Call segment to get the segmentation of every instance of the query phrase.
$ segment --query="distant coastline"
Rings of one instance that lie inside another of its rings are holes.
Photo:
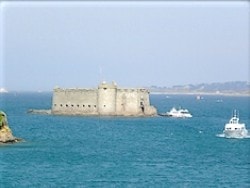
[[[236,92],[228,93],[222,93],[204,92],[193,92],[169,91],[158,91],[148,90],[150,91],[150,95],[185,95],[202,96],[221,96],[239,96],[239,97],[243,96],[250,97],[250,93],[240,93]],[[8,92],[0,93],[0,95],[16,95],[24,93],[37,94],[51,94],[52,96],[52,92],[50,91],[36,92],[38,91],[10,91]]]
[[[192,85],[194,84],[182,85],[176,85],[171,87],[161,86],[151,86],[149,87],[145,86],[143,87],[150,91],[150,94],[154,94],[155,95],[159,94],[170,95],[193,95],[200,96],[204,95],[225,96],[250,96],[250,82],[244,81],[232,81],[234,82],[214,83],[207,83]],[[43,90],[33,91],[26,91],[6,90],[5,88],[1,88],[0,90],[0,94],[9,93],[13,93],[15,94],[28,92],[29,93],[52,93],[52,89],[51,91],[46,90],[42,91]]]
[[[148,87],[149,91],[153,94],[161,94],[190,95],[208,95],[229,96],[250,96],[250,83],[245,81],[236,81],[232,82],[218,83],[213,83],[207,84],[207,83],[192,85],[194,84],[182,85],[178,85],[170,87],[162,87],[154,86]]]
[[[186,95],[203,96],[207,96],[205,95],[210,96],[208,95],[213,96],[239,96],[239,97],[243,96],[250,97],[250,93],[249,92],[247,93],[240,93],[236,92],[228,93],[221,93],[205,92],[183,92],[179,91],[181,92],[173,91],[150,91],[150,94],[155,95]]]

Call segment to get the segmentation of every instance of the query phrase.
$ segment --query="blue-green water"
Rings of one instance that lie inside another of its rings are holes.
[[[175,106],[182,106],[188,109],[194,116],[190,119],[176,119],[160,117],[142,118],[108,117],[80,117],[37,115],[26,114],[27,110],[32,108],[41,109],[50,108],[51,100],[51,93],[24,93],[0,95],[0,108],[8,114],[8,120],[14,136],[24,138],[26,142],[16,144],[0,145],[0,187],[104,187],[250,187],[250,139],[228,139],[215,136],[222,133],[225,124],[231,116],[234,109],[240,110],[240,119],[250,130],[250,97],[235,97],[205,96],[203,100],[197,101],[194,96],[171,96],[167,99],[165,95],[151,95],[151,102],[160,112],[164,112]],[[216,99],[223,99],[222,103],[217,103]]]

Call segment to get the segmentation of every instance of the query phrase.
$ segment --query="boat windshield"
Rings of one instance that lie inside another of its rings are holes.
[[[239,120],[239,118],[233,117],[232,119],[231,117],[230,124],[238,124]]]

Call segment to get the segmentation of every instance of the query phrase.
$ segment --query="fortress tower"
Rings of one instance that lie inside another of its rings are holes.
[[[105,83],[107,82],[102,82],[98,87],[98,110],[99,114],[104,115],[116,115],[116,104],[117,88],[116,84],[113,82],[110,84]]]

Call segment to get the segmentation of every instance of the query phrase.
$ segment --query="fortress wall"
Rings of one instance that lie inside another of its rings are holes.
[[[93,89],[55,89],[54,92],[53,96],[52,113],[57,114],[83,114],[81,115],[88,114],[97,114],[98,109],[97,104],[97,91]]]
[[[141,110],[139,106],[138,95],[139,94],[137,89],[118,89],[117,94],[116,111],[117,115],[138,115],[142,114]]]
[[[119,89],[117,93],[117,108],[116,106],[117,111],[117,115],[135,115],[139,116],[144,115],[148,116],[157,114],[157,110],[152,106],[150,104],[149,94],[148,90],[144,89]]]
[[[141,92],[140,96],[142,96],[137,100],[140,100],[140,105],[142,109],[143,107],[143,113],[148,116],[149,116],[157,114],[157,111],[155,107],[151,106],[150,102],[149,93],[146,89],[142,89],[140,90]]]
[[[140,89],[139,93],[140,93],[138,97],[139,102],[140,100],[140,105],[144,105],[145,107],[150,106],[149,93],[147,90],[141,89]]]

